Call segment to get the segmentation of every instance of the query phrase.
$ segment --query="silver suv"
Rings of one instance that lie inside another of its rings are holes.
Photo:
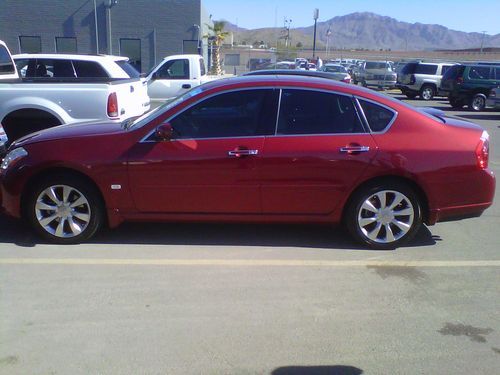
[[[398,76],[397,86],[405,96],[413,100],[417,95],[424,100],[432,100],[436,95],[440,95],[439,89],[442,77],[450,67],[458,64],[451,62],[411,62],[405,65]]]
[[[397,78],[397,74],[393,70],[390,62],[386,61],[366,61],[361,65],[356,74],[356,83],[359,82],[365,87],[391,88],[395,87]]]

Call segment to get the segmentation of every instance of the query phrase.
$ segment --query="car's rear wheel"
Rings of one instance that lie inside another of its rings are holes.
[[[65,244],[74,244],[90,239],[102,225],[103,219],[103,206],[98,193],[81,178],[70,176],[63,176],[54,178],[48,178],[38,182],[35,188],[31,191],[26,212],[27,219],[38,234],[50,242]]]
[[[484,110],[484,109],[486,105],[486,96],[483,94],[477,94],[472,97],[472,98],[469,104],[469,108],[474,111],[478,112]]]
[[[393,249],[412,239],[422,225],[422,217],[421,206],[417,194],[406,184],[395,182],[372,185],[358,191],[351,199],[346,212],[345,222],[351,235],[360,243],[374,249]]]
[[[428,101],[433,99],[435,95],[435,88],[431,85],[425,85],[421,88],[420,93],[420,98],[423,100]]]

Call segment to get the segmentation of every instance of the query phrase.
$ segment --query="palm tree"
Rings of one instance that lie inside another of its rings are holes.
[[[214,21],[213,26],[206,24],[210,32],[210,33],[203,37],[211,41],[212,47],[212,74],[220,75],[222,74],[221,63],[220,49],[224,40],[230,33],[224,30],[226,23],[225,21]]]

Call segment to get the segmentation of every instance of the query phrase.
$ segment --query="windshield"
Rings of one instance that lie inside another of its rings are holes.
[[[202,92],[203,90],[201,86],[197,86],[182,95],[171,100],[139,117],[132,122],[126,125],[128,129],[136,128],[140,128],[161,115],[179,104],[184,101]]]

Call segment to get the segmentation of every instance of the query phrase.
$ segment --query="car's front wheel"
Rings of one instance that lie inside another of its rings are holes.
[[[346,212],[345,222],[351,235],[359,242],[374,249],[393,249],[410,240],[418,231],[422,223],[421,205],[417,196],[413,190],[404,183],[396,182],[373,185],[360,190],[351,199]]]
[[[31,225],[38,234],[51,242],[63,244],[72,244],[82,242],[91,238],[101,226],[103,221],[103,206],[98,193],[95,188],[82,179],[71,176],[60,176],[62,177],[49,178],[39,181],[31,192],[25,214]]]

